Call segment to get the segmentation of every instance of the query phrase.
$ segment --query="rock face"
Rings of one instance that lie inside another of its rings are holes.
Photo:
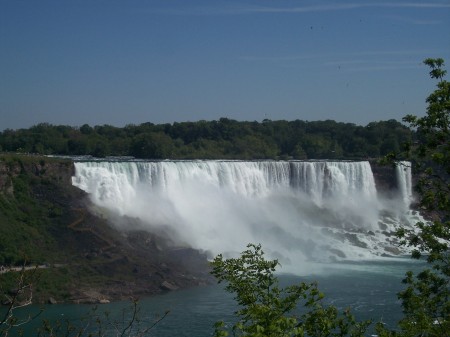
[[[112,217],[102,210],[93,207],[86,194],[70,184],[74,169],[72,161],[28,156],[0,156],[0,197],[15,203],[18,209],[23,209],[26,213],[29,206],[18,198],[24,193],[33,200],[33,211],[37,214],[45,214],[44,226],[40,225],[32,230],[40,233],[38,239],[45,236],[46,240],[31,240],[31,245],[38,244],[33,251],[44,252],[38,261],[29,261],[33,263],[43,264],[42,259],[52,267],[48,272],[49,278],[54,277],[58,290],[36,287],[34,299],[41,303],[70,301],[76,303],[104,303],[108,301],[152,295],[181,288],[196,286],[211,282],[206,256],[192,249],[187,249],[183,252],[187,259],[180,259],[176,248],[170,246],[162,237],[140,230],[139,220],[122,217]],[[9,213],[0,207],[0,220],[13,225],[12,231],[20,232],[23,226],[20,218],[8,219]],[[118,227],[135,229],[119,232]],[[29,220],[24,219],[24,224]]]
[[[0,193],[3,193],[7,195],[12,195],[14,190],[13,189],[13,185],[10,176],[11,173],[16,173],[11,171],[9,167],[4,163],[0,161]]]
[[[397,181],[395,169],[394,165],[382,165],[373,160],[370,162],[376,185],[377,191],[388,195],[392,193],[397,190]]]
[[[73,163],[69,160],[58,160],[37,156],[4,156],[0,158],[0,192],[5,192],[12,184],[11,178],[20,174],[30,174],[36,176],[47,177],[51,177],[60,181],[66,184],[71,184],[71,177],[73,176],[74,170]]]

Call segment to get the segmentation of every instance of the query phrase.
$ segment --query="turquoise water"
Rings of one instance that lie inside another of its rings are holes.
[[[328,302],[342,309],[349,307],[358,319],[367,319],[371,318],[376,322],[381,321],[394,329],[397,321],[401,318],[401,307],[396,295],[402,288],[401,280],[407,270],[419,268],[419,264],[408,259],[362,262],[328,265],[323,266],[326,272],[316,275],[302,277],[290,275],[280,275],[281,284],[285,285],[303,281],[307,282],[318,281],[320,291],[325,293]],[[213,323],[219,320],[223,320],[229,323],[233,323],[233,313],[236,308],[232,295],[225,292],[221,286],[216,285],[202,287],[168,293],[163,295],[140,299],[139,304],[140,310],[139,317],[143,320],[139,323],[141,328],[150,325],[168,310],[169,314],[151,330],[150,336],[211,336],[213,332]],[[87,316],[94,317],[91,311],[94,306],[64,304],[64,305],[47,305],[43,314],[32,325],[28,325],[25,336],[36,336],[36,327],[41,319],[45,319],[62,321],[67,318],[76,324],[86,324],[86,320],[81,319]],[[110,321],[128,322],[130,315],[130,302],[117,302],[98,306],[96,313],[110,312]],[[39,311],[39,307],[34,306],[26,308],[27,313]],[[109,326],[110,335],[115,335],[114,330]],[[125,317],[121,316],[125,310]]]

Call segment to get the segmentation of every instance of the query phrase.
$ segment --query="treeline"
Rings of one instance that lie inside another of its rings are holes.
[[[402,144],[410,140],[412,131],[396,120],[373,122],[363,127],[349,123],[339,123],[332,120],[307,122],[299,120],[291,121],[277,121],[265,120],[261,122],[238,121],[221,117],[218,121],[204,121],[163,124],[144,123],[139,125],[128,125],[124,127],[116,127],[109,125],[93,126],[85,125],[78,127],[42,123],[26,129],[11,130],[7,129],[0,133],[0,151],[7,152],[33,153],[49,155],[91,155],[96,157],[117,156],[130,156],[146,159],[350,159],[379,157],[401,149]]]

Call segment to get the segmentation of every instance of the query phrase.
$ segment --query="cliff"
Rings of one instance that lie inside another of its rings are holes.
[[[375,160],[371,160],[370,162],[376,185],[378,191],[388,195],[395,192],[398,189],[395,168],[394,164],[381,164]]]
[[[89,303],[122,299],[139,296],[151,295],[163,292],[208,283],[210,279],[205,256],[195,251],[187,249],[179,250],[170,247],[162,237],[139,230],[139,223],[138,219],[122,218],[115,218],[114,222],[127,222],[127,227],[135,229],[127,232],[120,232],[114,229],[106,214],[94,209],[84,192],[72,186],[71,180],[74,170],[72,161],[35,156],[0,155],[0,265],[7,267],[25,265],[38,265],[39,281],[35,286],[35,299],[39,302],[46,302],[50,297],[58,301],[69,301],[79,303]],[[13,272],[0,275],[0,291],[9,291],[14,285]]]

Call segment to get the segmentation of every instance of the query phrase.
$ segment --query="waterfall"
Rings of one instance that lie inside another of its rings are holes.
[[[406,161],[400,161],[396,163],[396,173],[398,188],[400,195],[405,207],[408,208],[413,201],[412,182],[411,163]]]
[[[170,192],[175,186],[189,184],[193,182],[210,185],[230,190],[239,195],[258,197],[266,195],[274,189],[287,189],[291,188],[306,193],[319,204],[325,196],[331,197],[336,196],[348,197],[353,193],[360,193],[366,197],[371,198],[376,197],[376,192],[374,180],[369,162],[327,162],[323,161],[313,162],[280,162],[262,161],[258,162],[224,161],[184,161],[138,162],[134,161],[122,162],[111,162],[93,161],[75,163],[76,175],[73,180],[74,185],[90,193],[94,193],[101,200],[112,198],[128,198],[136,189],[139,184],[148,184],[149,188]]]
[[[380,214],[382,206],[378,199],[373,175],[369,162],[327,161],[199,161],[98,161],[76,162],[73,184],[88,193],[94,204],[118,216],[126,216],[140,219],[147,231],[166,230],[173,245],[185,245],[215,254],[239,252],[250,242],[262,243],[268,253],[285,264],[292,265],[297,261],[369,258],[383,255],[392,250],[392,240],[385,235],[396,224],[391,219],[388,224],[380,224]],[[411,179],[405,174],[401,179]]]

